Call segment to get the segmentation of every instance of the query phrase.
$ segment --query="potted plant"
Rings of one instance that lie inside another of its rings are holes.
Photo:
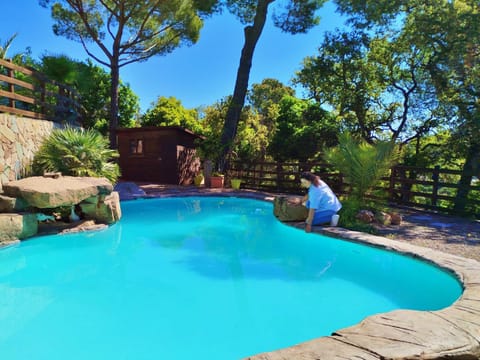
[[[195,186],[199,186],[203,183],[204,177],[202,173],[200,173],[194,177],[194,184]]]
[[[201,160],[203,165],[204,185],[207,187],[223,187],[223,179],[215,179],[216,184],[212,186],[212,177],[214,174],[213,169],[217,168],[217,163],[219,155],[222,149],[219,137],[211,135],[205,138],[200,139],[196,139],[197,153]],[[218,186],[221,180],[222,185]]]
[[[232,178],[231,181],[231,187],[234,189],[240,189],[241,182],[242,180],[238,178]]]
[[[213,172],[210,178],[210,187],[213,188],[222,188],[224,183],[224,175],[218,172]]]

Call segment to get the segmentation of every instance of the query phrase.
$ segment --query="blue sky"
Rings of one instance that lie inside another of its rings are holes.
[[[130,64],[122,68],[120,75],[123,81],[129,83],[134,92],[140,97],[142,111],[146,110],[159,96],[174,96],[182,101],[183,105],[188,108],[212,104],[233,91],[243,40],[243,27],[236,18],[226,12],[207,19],[201,32],[199,41],[194,46],[177,48],[172,54],[150,58],[147,62]],[[250,84],[261,82],[265,78],[275,78],[288,85],[296,70],[300,69],[302,60],[307,56],[315,55],[323,37],[323,33],[342,26],[341,18],[335,13],[333,4],[328,3],[320,11],[321,23],[307,34],[292,35],[283,33],[269,20],[257,45],[250,75]],[[37,0],[3,0],[2,5],[2,20],[0,24],[0,39],[2,43],[14,33],[19,33],[9,51],[10,55],[22,51],[27,47],[31,48],[33,57],[38,58],[44,54],[64,54],[78,60],[86,60],[88,56],[80,44],[54,35],[52,29],[52,22],[49,9],[40,7]]]

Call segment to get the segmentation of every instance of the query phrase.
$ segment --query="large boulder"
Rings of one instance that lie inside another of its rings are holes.
[[[88,198],[79,204],[80,207],[86,219],[93,219],[100,223],[111,224],[117,222],[121,217],[121,211],[119,193],[115,191],[108,195],[100,195]]]
[[[375,220],[381,224],[386,226],[391,225],[391,215],[385,212],[381,211],[380,211],[376,213],[375,214]]]
[[[20,239],[24,239],[36,235],[38,231],[38,224],[37,219],[35,214],[30,214],[6,213],[4,214],[0,214],[0,243],[6,243],[14,241]]]
[[[375,218],[375,214],[372,211],[368,210],[361,210],[357,213],[356,218],[361,222],[366,223],[370,223],[374,222]]]
[[[394,212],[389,214],[391,218],[391,225],[400,225],[402,222],[403,218],[401,214]]]
[[[308,210],[302,203],[302,198],[297,196],[277,196],[274,200],[274,215],[281,221],[305,221],[308,215]]]
[[[55,178],[51,177],[30,177],[8,183],[3,185],[4,194],[7,196],[24,199],[29,205],[38,208],[53,208],[61,206],[69,206],[77,204],[90,197],[98,195],[109,195],[113,190],[113,186],[106,178],[80,177],[60,176]]]

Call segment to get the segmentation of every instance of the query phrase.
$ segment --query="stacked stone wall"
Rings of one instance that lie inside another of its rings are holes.
[[[50,121],[25,118],[3,113],[0,116],[0,190],[2,185],[18,179],[27,175],[34,156],[40,147],[44,139],[50,135],[53,129],[63,125]]]

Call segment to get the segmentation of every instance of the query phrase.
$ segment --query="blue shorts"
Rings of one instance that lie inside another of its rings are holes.
[[[312,225],[321,225],[323,224],[330,223],[331,219],[334,214],[336,214],[336,211],[330,210],[315,210],[314,217],[312,223]],[[309,210],[309,208],[310,203],[308,200],[305,205]]]

